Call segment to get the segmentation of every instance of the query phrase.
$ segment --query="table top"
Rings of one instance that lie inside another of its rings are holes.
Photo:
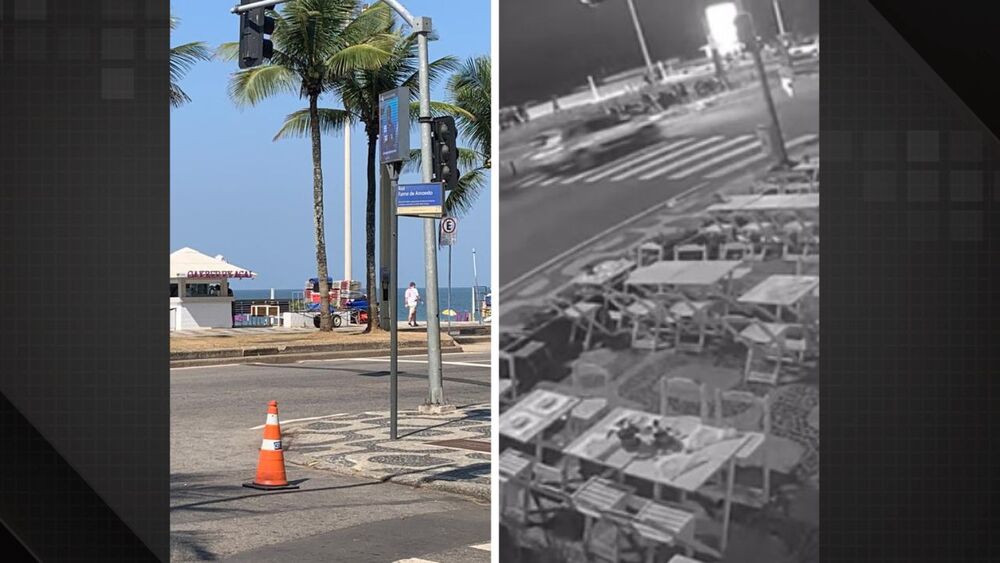
[[[741,331],[740,336],[758,343],[765,344],[772,342],[772,338],[767,331],[774,335],[774,337],[780,338],[783,333],[789,328],[794,325],[786,323],[753,323],[749,325]],[[768,329],[765,332],[764,328]]]
[[[708,207],[707,211],[711,213],[739,211],[766,211],[819,209],[819,194],[813,193],[801,194],[747,195],[738,195],[730,196],[726,202],[714,204]]]
[[[499,425],[499,430],[502,435],[523,443],[527,443],[531,441],[562,416],[566,414],[580,401],[576,398],[563,395],[549,390],[535,389],[501,415]]]
[[[792,168],[792,170],[799,171],[811,171],[819,169],[820,165],[820,162],[818,158],[807,161],[801,162]]]
[[[498,383],[499,389],[499,394],[502,395],[509,389],[510,389],[512,385],[512,381],[508,378],[501,378]]]
[[[594,267],[593,272],[589,273],[585,272],[576,276],[573,281],[574,285],[589,286],[601,286],[609,282],[631,270],[636,265],[633,261],[626,259],[621,259],[604,262]]]
[[[740,297],[738,301],[742,303],[748,303],[768,305],[790,306],[795,304],[819,286],[819,276],[772,275]]]
[[[623,471],[628,475],[688,491],[696,491],[731,458],[739,451],[743,444],[753,433],[736,434],[732,431],[705,425],[696,417],[687,416],[673,417],[664,417],[636,410],[619,407],[570,444],[564,451],[569,455]],[[652,448],[638,448],[632,451],[625,451],[615,432],[619,423],[629,419],[640,428],[645,428],[655,420],[659,420],[662,427],[667,428],[672,427],[685,436],[681,441],[694,450],[689,453],[657,454]]]
[[[626,281],[626,285],[642,285],[705,286],[717,283],[728,275],[742,263],[738,261],[716,260],[707,261],[660,261],[633,271]]]

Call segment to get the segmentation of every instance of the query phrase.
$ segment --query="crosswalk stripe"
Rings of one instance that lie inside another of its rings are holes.
[[[682,159],[639,176],[639,180],[647,180],[655,178],[671,172],[699,159],[745,141],[753,137],[753,135],[744,135],[729,140],[723,143],[715,145]]]
[[[713,136],[673,152],[669,153],[651,161],[612,177],[612,181],[619,181],[637,175],[643,171],[663,164],[669,162],[678,157],[688,154],[701,148],[724,139],[722,136]]]
[[[490,550],[491,552],[491,543],[486,543],[482,544],[469,546],[475,549],[489,552]]]
[[[661,146],[655,150],[642,154],[630,157],[612,167],[592,176],[585,181],[588,183],[592,183],[603,179],[610,175],[628,168],[642,161],[669,151],[691,142],[693,138],[685,138],[664,146]]]
[[[669,150],[665,148],[669,143],[666,141],[661,141],[631,154],[623,156],[610,162],[588,170],[583,171],[562,181],[563,185],[578,181],[590,175],[598,176],[611,169],[620,166],[625,163],[644,158],[648,155],[658,152],[660,150]]]
[[[760,147],[759,141],[755,140],[745,145],[740,146],[732,150],[716,156],[692,167],[678,172],[669,177],[670,180],[679,180],[692,175],[705,169]]]
[[[542,174],[538,174],[530,177],[524,181],[521,185],[523,187],[529,187],[545,179],[546,179],[546,175]]]
[[[539,183],[539,186],[545,187],[550,185],[554,183],[559,180],[560,180],[560,176],[552,176]]]
[[[705,178],[712,179],[716,179],[727,175],[735,171],[751,165],[766,158],[765,154],[761,153],[738,161],[705,175]],[[790,148],[794,148],[813,140],[818,136],[815,134],[807,134],[796,138],[786,144],[786,149]]]

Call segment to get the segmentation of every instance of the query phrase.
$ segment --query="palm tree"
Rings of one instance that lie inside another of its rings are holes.
[[[491,167],[491,59],[487,56],[478,56],[465,61],[459,69],[449,78],[448,89],[454,106],[460,111],[453,112],[464,143],[468,148],[459,149],[460,169],[465,169],[456,188],[450,191],[446,203],[448,213],[455,214],[467,212],[486,185],[486,173]]]
[[[418,99],[418,49],[416,35],[404,35],[391,21],[379,32],[393,37],[390,54],[379,67],[356,70],[336,76],[329,84],[340,97],[344,109],[322,109],[315,113],[301,110],[289,115],[275,138],[299,137],[315,127],[313,116],[318,116],[323,131],[338,131],[347,121],[363,124],[367,138],[366,257],[366,280],[369,299],[369,320],[365,332],[370,332],[376,324],[376,242],[375,238],[376,220],[376,205],[378,170],[379,94],[403,86],[410,88],[412,102]],[[446,56],[429,63],[429,78],[432,83],[458,66],[455,58]],[[440,112],[456,109],[444,104],[436,103],[432,106]]]
[[[378,69],[389,59],[393,38],[381,31],[391,25],[392,16],[387,6],[380,3],[361,10],[356,0],[293,0],[283,5],[281,12],[268,11],[275,21],[273,37],[274,53],[269,63],[234,73],[229,86],[230,97],[240,106],[254,105],[277,94],[292,93],[308,99],[308,129],[311,142],[313,173],[313,209],[317,274],[321,299],[320,306],[320,331],[332,331],[332,321],[329,308],[329,287],[324,225],[323,183],[321,153],[321,123],[333,128],[342,127],[347,120],[347,113],[319,109],[320,95],[330,92],[339,77],[356,73],[361,69]],[[220,47],[220,55],[233,60],[238,56],[238,44],[227,44]]]
[[[169,60],[170,66],[170,90],[169,94],[170,104],[173,108],[179,107],[191,101],[190,97],[181,89],[179,83],[187,73],[197,62],[210,60],[211,53],[205,42],[190,42],[170,48]],[[181,20],[171,14],[170,21],[170,30],[176,29]]]

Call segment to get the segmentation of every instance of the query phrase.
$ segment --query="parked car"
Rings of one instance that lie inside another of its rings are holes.
[[[593,117],[564,129],[546,131],[534,139],[532,143],[536,151],[529,159],[536,167],[555,171],[571,166],[581,169],[590,169],[599,164],[601,158],[621,149],[642,146],[654,142],[659,136],[659,129],[651,122],[642,123],[624,114],[607,114]]]
[[[793,59],[819,58],[819,37],[812,37],[789,47],[788,51],[790,56]]]

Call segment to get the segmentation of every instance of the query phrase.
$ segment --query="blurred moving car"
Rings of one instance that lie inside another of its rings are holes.
[[[642,123],[624,114],[608,114],[593,117],[564,129],[546,131],[531,141],[535,153],[528,159],[536,167],[552,171],[556,171],[571,166],[581,169],[589,169],[599,164],[602,159],[621,149],[642,146],[653,142],[660,137],[659,129],[651,122]]]

